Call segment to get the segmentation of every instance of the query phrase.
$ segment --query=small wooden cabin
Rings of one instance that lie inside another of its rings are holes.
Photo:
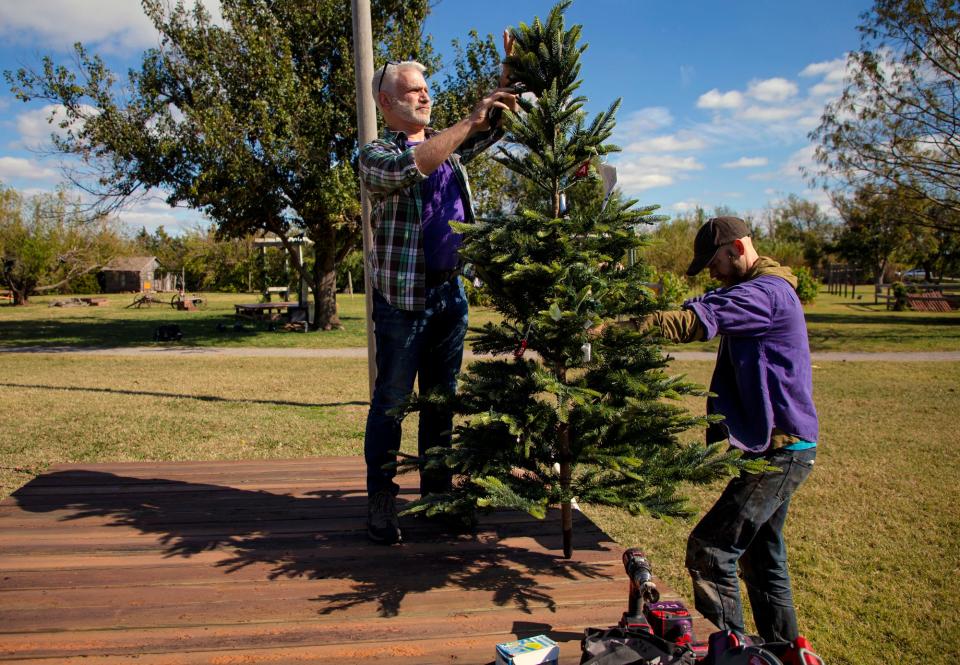
[[[103,283],[103,289],[105,293],[163,291],[164,287],[156,282],[160,265],[155,256],[147,257],[119,257],[112,260],[102,269]]]

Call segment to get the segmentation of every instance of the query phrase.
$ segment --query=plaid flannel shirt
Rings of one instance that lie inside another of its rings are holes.
[[[425,307],[425,263],[421,230],[422,207],[420,183],[429,176],[420,172],[415,163],[413,149],[406,147],[406,134],[385,129],[381,137],[361,147],[359,159],[361,179],[370,197],[372,205],[373,248],[367,258],[373,285],[391,305],[403,310],[422,311]],[[463,142],[446,161],[452,167],[463,194],[466,222],[471,223],[475,220],[467,175],[463,165],[499,140],[504,132],[498,130],[479,133]],[[438,132],[428,127],[426,133],[428,139]]]

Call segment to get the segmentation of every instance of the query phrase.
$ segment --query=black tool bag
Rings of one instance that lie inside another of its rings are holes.
[[[154,340],[158,342],[165,342],[178,341],[182,340],[183,335],[179,326],[175,324],[170,324],[166,325],[160,325],[155,331],[154,336]]]
[[[582,643],[581,665],[695,665],[695,656],[692,650],[684,646],[678,646],[649,633],[641,631],[625,631],[619,627],[609,628],[587,628]]]

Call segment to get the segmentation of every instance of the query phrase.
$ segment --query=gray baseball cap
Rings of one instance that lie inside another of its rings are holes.
[[[712,261],[720,247],[733,241],[750,235],[750,229],[742,219],[730,216],[723,216],[710,219],[699,230],[694,241],[694,257],[686,273],[689,276],[693,276],[700,272]]]

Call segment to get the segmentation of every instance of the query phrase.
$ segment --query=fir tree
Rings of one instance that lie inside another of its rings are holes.
[[[517,201],[509,213],[471,225],[453,225],[465,236],[461,254],[478,274],[503,322],[472,330],[474,351],[495,353],[495,359],[471,363],[454,399],[425,394],[413,399],[408,409],[451,408],[457,417],[451,448],[433,448],[424,459],[402,455],[400,470],[444,465],[456,474],[450,493],[428,495],[407,506],[406,512],[471,514],[479,508],[511,507],[544,518],[548,505],[561,505],[564,556],[572,554],[572,499],[657,516],[683,516],[690,513],[677,487],[684,482],[709,482],[743,465],[737,453],[722,452],[719,445],[682,444],[677,435],[691,428],[705,426],[709,418],[690,415],[675,400],[683,395],[705,395],[701,387],[665,372],[667,361],[654,336],[615,326],[593,341],[587,331],[603,320],[642,316],[658,309],[657,295],[644,284],[651,272],[643,263],[624,264],[626,256],[643,245],[636,227],[654,220],[656,206],[642,207],[614,196],[604,203],[566,208],[567,193],[595,184],[602,157],[619,149],[609,143],[619,99],[588,123],[580,88],[581,26],[564,27],[565,0],[555,6],[544,24],[538,19],[512,30],[517,42],[509,59],[513,80],[532,94],[521,97],[521,113],[503,113],[509,144],[500,150],[497,160],[534,186],[530,201]]]

